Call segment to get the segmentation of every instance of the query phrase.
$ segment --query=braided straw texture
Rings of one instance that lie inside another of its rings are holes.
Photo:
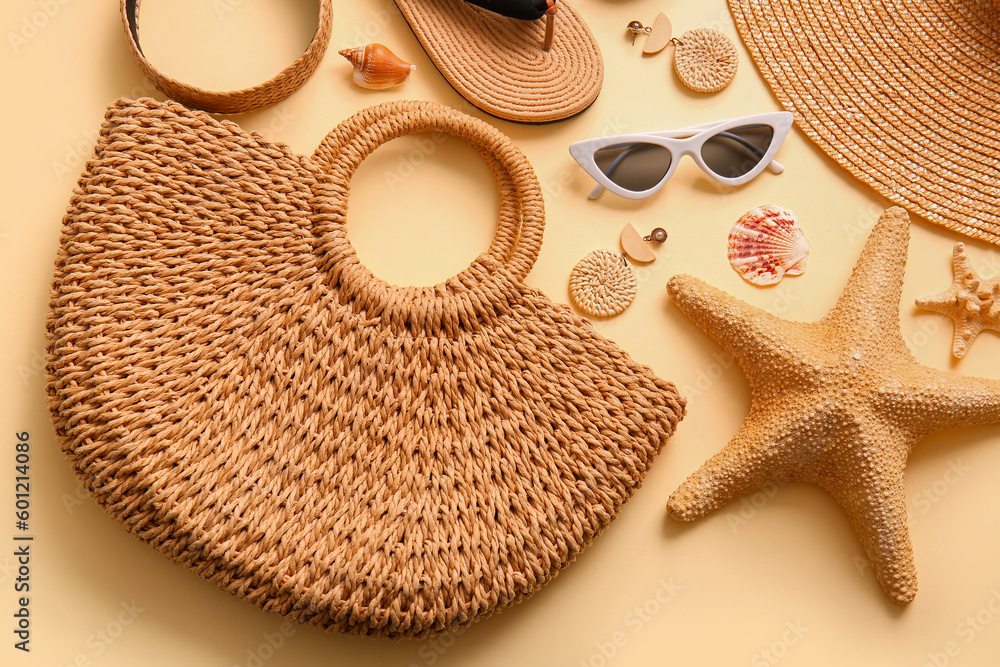
[[[799,126],[833,159],[887,198],[944,227],[993,243],[1000,243],[1000,6],[993,0],[832,0],[729,0],[740,33],[758,67],[785,108],[794,113]]]
[[[738,56],[735,46],[724,33],[711,29],[697,29],[685,33],[678,41],[675,49],[674,64],[677,75],[686,86],[698,92],[711,93],[724,89],[734,78],[738,68]]]
[[[108,109],[95,156],[86,166],[64,220],[48,319],[48,396],[58,439],[85,487],[127,530],[194,572],[259,607],[307,624],[366,636],[417,636],[455,629],[522,599],[554,576],[605,528],[636,488],[685,409],[675,390],[568,310],[522,282],[539,250],[544,222],[539,184],[522,153],[490,125],[430,102],[396,102],[366,109],[338,126],[309,159],[203,113],[146,99],[118,101]],[[492,245],[465,271],[434,287],[395,287],[375,278],[359,261],[344,231],[350,177],[366,155],[391,138],[417,131],[444,131],[464,138],[484,156],[500,188],[500,223]]]
[[[590,315],[604,317],[616,315],[624,311],[633,301],[637,293],[637,280],[634,270],[622,254],[607,250],[598,250],[587,255],[573,269],[570,276],[570,294],[573,301],[582,311]]]
[[[138,26],[134,35],[130,25],[129,13],[133,10],[138,24],[140,0],[120,0],[120,12],[129,46],[142,71],[161,92],[189,107],[221,114],[233,114],[251,111],[277,103],[298,90],[313,74],[325,54],[332,31],[332,13],[331,0],[319,0],[319,20],[316,33],[304,53],[294,62],[268,81],[246,89],[223,92],[209,91],[177,80],[161,72],[146,59],[138,43]]]
[[[563,120],[584,111],[596,100],[603,84],[603,61],[597,42],[579,13],[567,1],[559,0],[554,41],[550,51],[542,51],[546,20],[526,21],[508,18],[458,0],[394,0],[431,60],[453,88],[471,103],[490,114],[503,119],[527,123],[539,123]]]

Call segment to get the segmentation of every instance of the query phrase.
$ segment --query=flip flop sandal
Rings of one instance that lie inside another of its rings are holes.
[[[394,0],[431,60],[455,90],[474,105],[496,117],[524,123],[541,123],[562,120],[582,112],[597,98],[603,82],[603,62],[599,48],[587,25],[573,7],[561,0],[474,0],[475,5],[461,0]]]

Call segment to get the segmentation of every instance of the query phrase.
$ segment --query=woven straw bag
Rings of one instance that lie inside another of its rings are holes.
[[[392,103],[366,109],[338,126],[310,158],[177,103],[121,99],[109,108],[96,151],[79,182],[63,224],[48,322],[48,396],[58,438],[86,488],[127,530],[194,572],[263,609],[323,628],[376,636],[416,636],[454,629],[521,599],[552,578],[603,530],[633,493],[685,409],[674,388],[594,331],[591,325],[522,282],[540,249],[544,212],[538,182],[523,155],[495,128],[446,107],[426,102]],[[375,278],[358,260],[344,232],[349,180],[363,159],[382,143],[406,133],[437,130],[463,137],[483,155],[498,183],[501,200],[499,228],[490,249],[459,275],[433,287],[396,287]]]

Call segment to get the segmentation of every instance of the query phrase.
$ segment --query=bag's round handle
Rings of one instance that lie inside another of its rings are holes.
[[[427,101],[403,101],[385,103],[365,109],[346,120],[326,136],[314,153],[312,160],[315,166],[331,177],[333,189],[346,202],[351,178],[362,161],[378,147],[390,140],[410,133],[439,131],[463,138],[483,156],[494,175],[500,192],[501,204],[499,227],[487,254],[499,262],[508,266],[517,279],[524,280],[538,256],[544,229],[544,208],[540,185],[527,159],[508,137],[489,124],[446,106]]]

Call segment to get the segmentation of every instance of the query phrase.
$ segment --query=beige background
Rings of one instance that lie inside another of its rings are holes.
[[[485,117],[511,136],[530,158],[545,189],[548,223],[543,249],[529,281],[557,301],[568,301],[567,277],[574,264],[592,249],[616,247],[619,230],[629,221],[644,233],[663,225],[671,234],[657,261],[641,271],[639,296],[628,312],[595,326],[688,395],[689,412],[640,490],[611,527],[569,568],[534,597],[458,634],[421,641],[387,642],[344,637],[288,624],[214,588],[130,536],[82,493],[55,442],[44,403],[43,334],[51,270],[64,210],[107,105],[118,96],[162,96],[146,82],[127,51],[114,0],[8,0],[0,5],[3,149],[0,185],[0,264],[3,272],[0,491],[0,663],[39,665],[494,665],[944,665],[997,665],[1000,644],[1000,577],[999,426],[940,433],[918,444],[905,478],[921,592],[908,608],[897,607],[881,592],[845,515],[819,487],[794,484],[756,494],[689,526],[668,520],[664,506],[671,491],[733,435],[750,406],[747,382],[732,360],[668,303],[663,285],[672,273],[690,272],[752,303],[795,320],[815,320],[833,304],[884,201],[840,169],[795,129],[777,156],[788,168],[780,177],[768,172],[742,188],[722,191],[687,160],[664,190],[646,201],[584,197],[592,183],[567,154],[570,142],[603,134],[668,128],[779,108],[736,37],[724,0],[578,0],[599,41],[607,64],[604,91],[591,109],[575,119],[547,126],[521,126],[490,119],[467,105],[435,71],[390,0],[337,1],[331,50],[307,86],[278,106],[234,119],[306,154],[340,121],[366,105],[392,99],[433,99]],[[412,136],[384,147],[363,165],[355,180],[349,234],[375,274],[399,283],[431,284],[462,269],[490,242],[496,209],[493,185],[474,151],[455,140],[429,149]],[[144,0],[142,39],[149,55],[162,69],[190,82],[224,90],[263,81],[297,56],[314,28],[314,3],[283,0]],[[951,321],[913,308],[913,299],[951,284],[951,245],[962,239],[983,276],[1000,275],[997,249],[915,220],[901,307],[902,333],[920,362],[957,373],[1000,378],[1000,339],[985,333],[960,364],[950,360]],[[806,274],[764,290],[747,284],[727,265],[725,236],[738,215],[761,203],[779,203],[797,212],[813,249]],[[737,41],[742,63],[733,85],[715,96],[695,95],[678,84],[668,52],[644,59],[623,28],[631,18],[649,22],[663,9],[679,29],[718,27]],[[32,652],[28,656],[12,649],[14,432],[30,430],[32,447]],[[408,83],[392,91],[366,92],[350,84],[350,68],[335,50],[381,40],[419,68]]]

